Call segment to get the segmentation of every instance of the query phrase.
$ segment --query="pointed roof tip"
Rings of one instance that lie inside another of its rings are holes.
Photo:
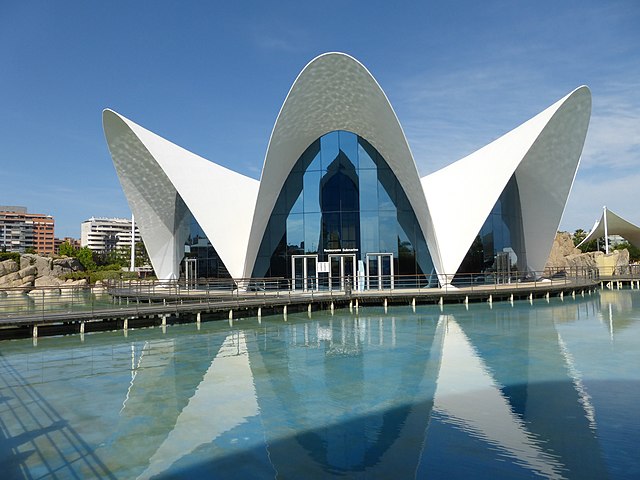
[[[569,98],[580,95],[586,95],[591,102],[592,97],[592,94],[590,88],[586,85],[580,85],[568,94],[565,98]]]

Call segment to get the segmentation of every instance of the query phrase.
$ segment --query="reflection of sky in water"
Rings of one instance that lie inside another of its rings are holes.
[[[40,339],[36,348],[28,341],[6,341],[0,344],[0,460],[6,478],[49,477],[156,478],[175,475],[191,478],[295,477],[362,476],[369,478],[454,477],[512,478],[538,476],[549,478],[632,478],[640,476],[640,370],[640,291],[605,292],[591,297],[527,303],[459,306],[403,308],[365,308],[357,312],[315,313],[310,321],[303,315],[289,315],[287,323],[278,317],[240,320],[232,326],[225,322],[172,326],[165,335],[159,328],[87,335]]]

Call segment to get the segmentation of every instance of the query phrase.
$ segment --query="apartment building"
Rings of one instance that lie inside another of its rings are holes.
[[[39,213],[28,213],[27,208],[22,206],[0,206],[0,250],[13,251],[23,253],[29,249],[33,249],[36,253],[48,255],[53,254],[55,250],[54,237],[54,233],[55,221],[53,216]]]
[[[131,219],[117,218],[92,217],[81,224],[81,236],[80,243],[82,247],[88,247],[93,251],[103,253],[108,253],[124,247],[130,247],[131,243],[131,236],[132,224]],[[140,234],[137,227],[135,227],[135,242],[142,241]]]

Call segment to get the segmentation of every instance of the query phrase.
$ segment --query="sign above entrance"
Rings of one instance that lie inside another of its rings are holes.
[[[348,253],[354,252],[358,252],[358,249],[356,248],[337,248],[335,249],[324,249],[324,252],[327,253],[339,253],[350,252]]]

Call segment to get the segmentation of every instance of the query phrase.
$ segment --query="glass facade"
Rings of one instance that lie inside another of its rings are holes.
[[[433,264],[416,217],[404,191],[385,160],[366,139],[346,131],[332,131],[313,142],[299,158],[282,188],[262,239],[252,277],[292,277],[292,268],[298,269],[295,258],[311,259],[318,270],[319,283],[323,285],[323,274],[346,276],[364,275],[380,269],[398,276],[412,276],[424,285],[427,276],[433,272]],[[310,260],[303,262],[308,266]]]
[[[513,175],[497,201],[462,263],[455,278],[453,283],[459,283],[469,279],[469,274],[497,275],[499,277],[526,276],[526,256],[520,198],[517,181]],[[486,278],[486,280],[493,280],[493,278]]]
[[[222,278],[229,279],[230,275],[219,256],[195,218],[191,215],[189,226],[189,235],[185,243],[185,256],[182,263],[182,271],[183,275],[193,278]],[[185,269],[191,269],[187,275]]]

